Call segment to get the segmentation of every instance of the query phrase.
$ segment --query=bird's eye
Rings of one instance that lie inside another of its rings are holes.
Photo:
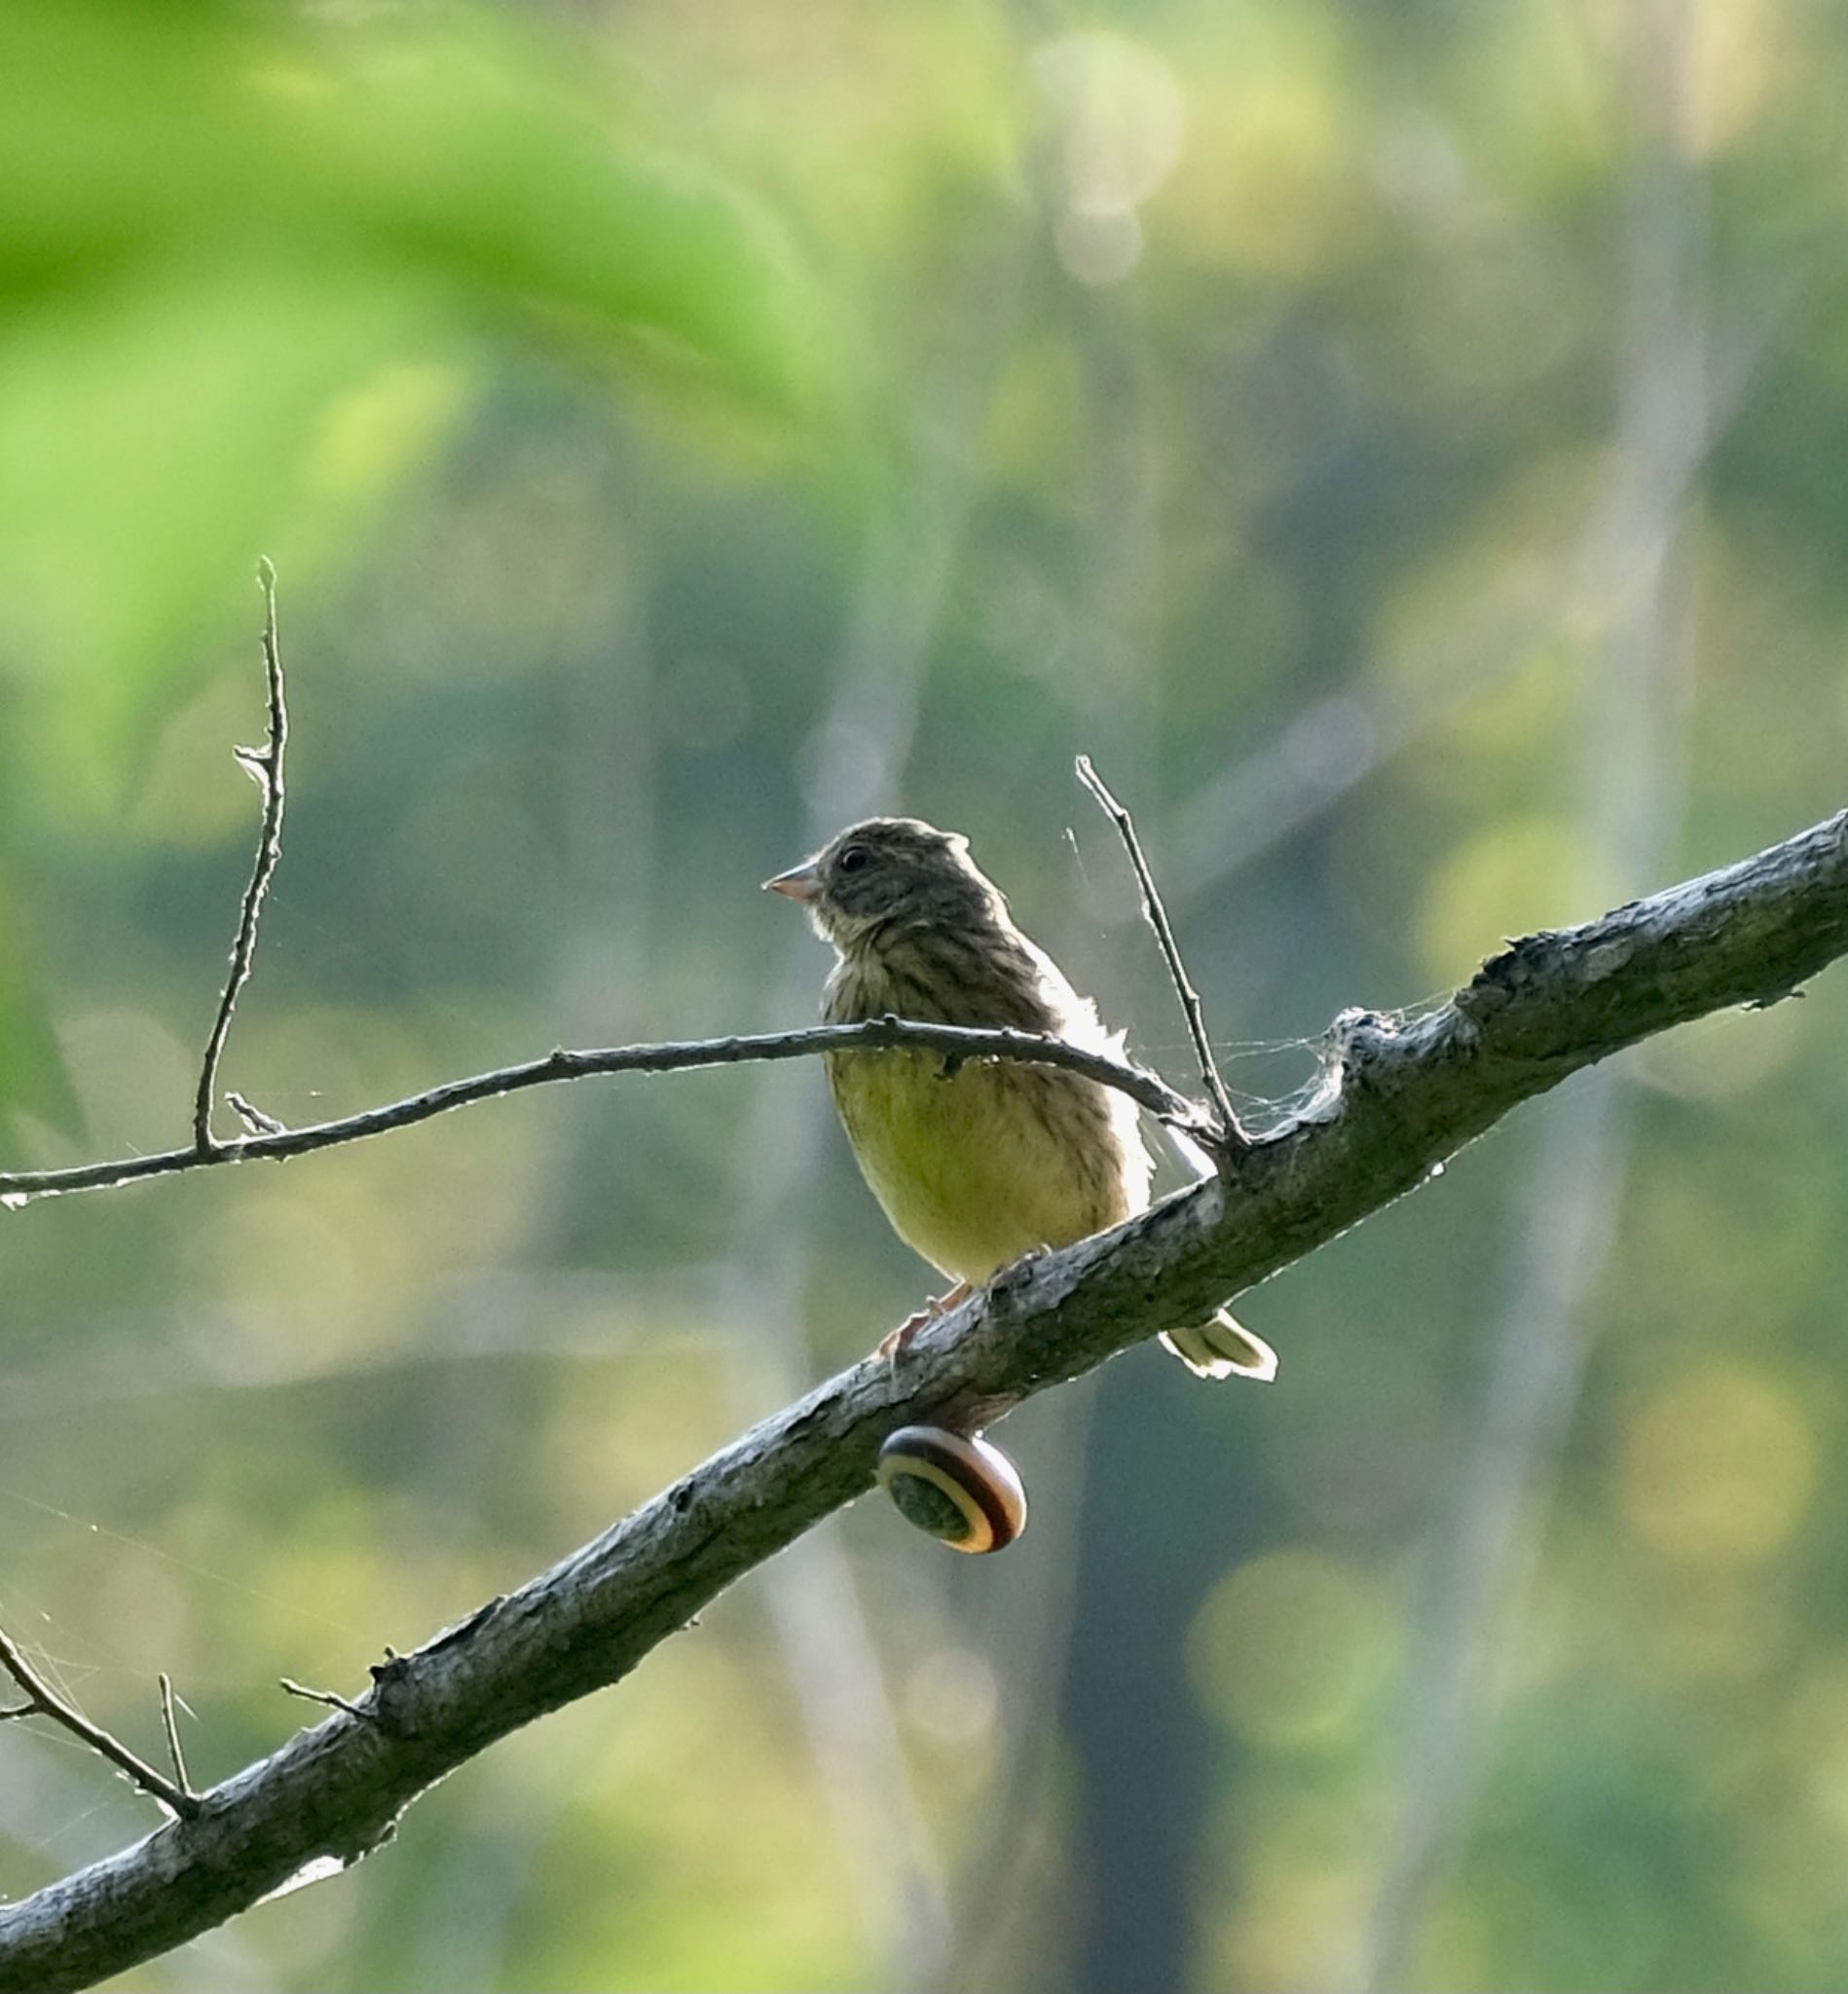
[[[836,868],[840,873],[850,874],[865,868],[871,856],[866,847],[858,845],[849,845],[837,856]]]

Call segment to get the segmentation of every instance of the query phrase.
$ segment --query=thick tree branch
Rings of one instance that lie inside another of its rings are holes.
[[[205,1932],[316,1863],[352,1861],[380,1844],[418,1793],[500,1736],[575,1698],[617,1681],[729,1584],[871,1485],[879,1441],[902,1421],[980,1423],[1161,1330],[1182,1327],[1333,1237],[1430,1176],[1434,1167],[1518,1103],[1640,1039],[1726,1007],[1773,1003],[1848,949],[1848,812],[1741,864],[1631,905],[1582,928],[1526,938],[1490,961],[1451,1002],[1403,1029],[1366,1012],[1344,1014],[1330,1036],[1330,1084],[1307,1113],[1256,1143],[1234,1178],[1208,1178],[1111,1232],[1021,1267],[917,1335],[898,1367],[869,1358],[758,1426],[577,1553],[410,1655],[388,1655],[364,1697],[199,1798],[195,1814],[0,1912],[0,1987],[43,1994],[86,1985]]]

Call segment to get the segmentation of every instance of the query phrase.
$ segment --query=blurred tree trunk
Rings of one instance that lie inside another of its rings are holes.
[[[1229,1532],[1177,1529],[1164,1459],[1172,1457],[1171,1425],[1139,1363],[1107,1371],[1095,1409],[1079,1573],[1080,1621],[1065,1688],[1063,1717],[1080,1769],[1075,1804],[1069,1965],[1060,1981],[1082,1994],[1177,1989],[1189,1984],[1211,1796],[1238,1779],[1223,1737],[1208,1724],[1187,1682],[1187,1634],[1207,1588],[1263,1537],[1263,1496],[1244,1450],[1217,1452],[1222,1467],[1189,1513],[1228,1518]]]

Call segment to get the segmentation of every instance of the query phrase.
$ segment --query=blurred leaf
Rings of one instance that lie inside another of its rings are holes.
[[[0,180],[9,192],[0,254],[0,572],[13,662],[36,671],[79,778],[66,802],[110,790],[122,751],[156,704],[246,614],[248,566],[286,533],[311,559],[326,559],[351,533],[360,498],[382,496],[406,461],[401,450],[343,454],[350,475],[337,493],[323,475],[338,409],[387,371],[462,351],[477,333],[515,334],[683,400],[704,401],[810,448],[837,441],[851,374],[839,329],[762,214],[646,131],[639,110],[541,38],[468,13],[405,25],[306,29],[238,9],[25,0],[0,16]]]

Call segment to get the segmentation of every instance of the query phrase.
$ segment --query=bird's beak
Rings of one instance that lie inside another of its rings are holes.
[[[811,903],[818,899],[822,890],[820,876],[816,862],[811,860],[764,881],[763,890],[773,891],[801,903]]]

